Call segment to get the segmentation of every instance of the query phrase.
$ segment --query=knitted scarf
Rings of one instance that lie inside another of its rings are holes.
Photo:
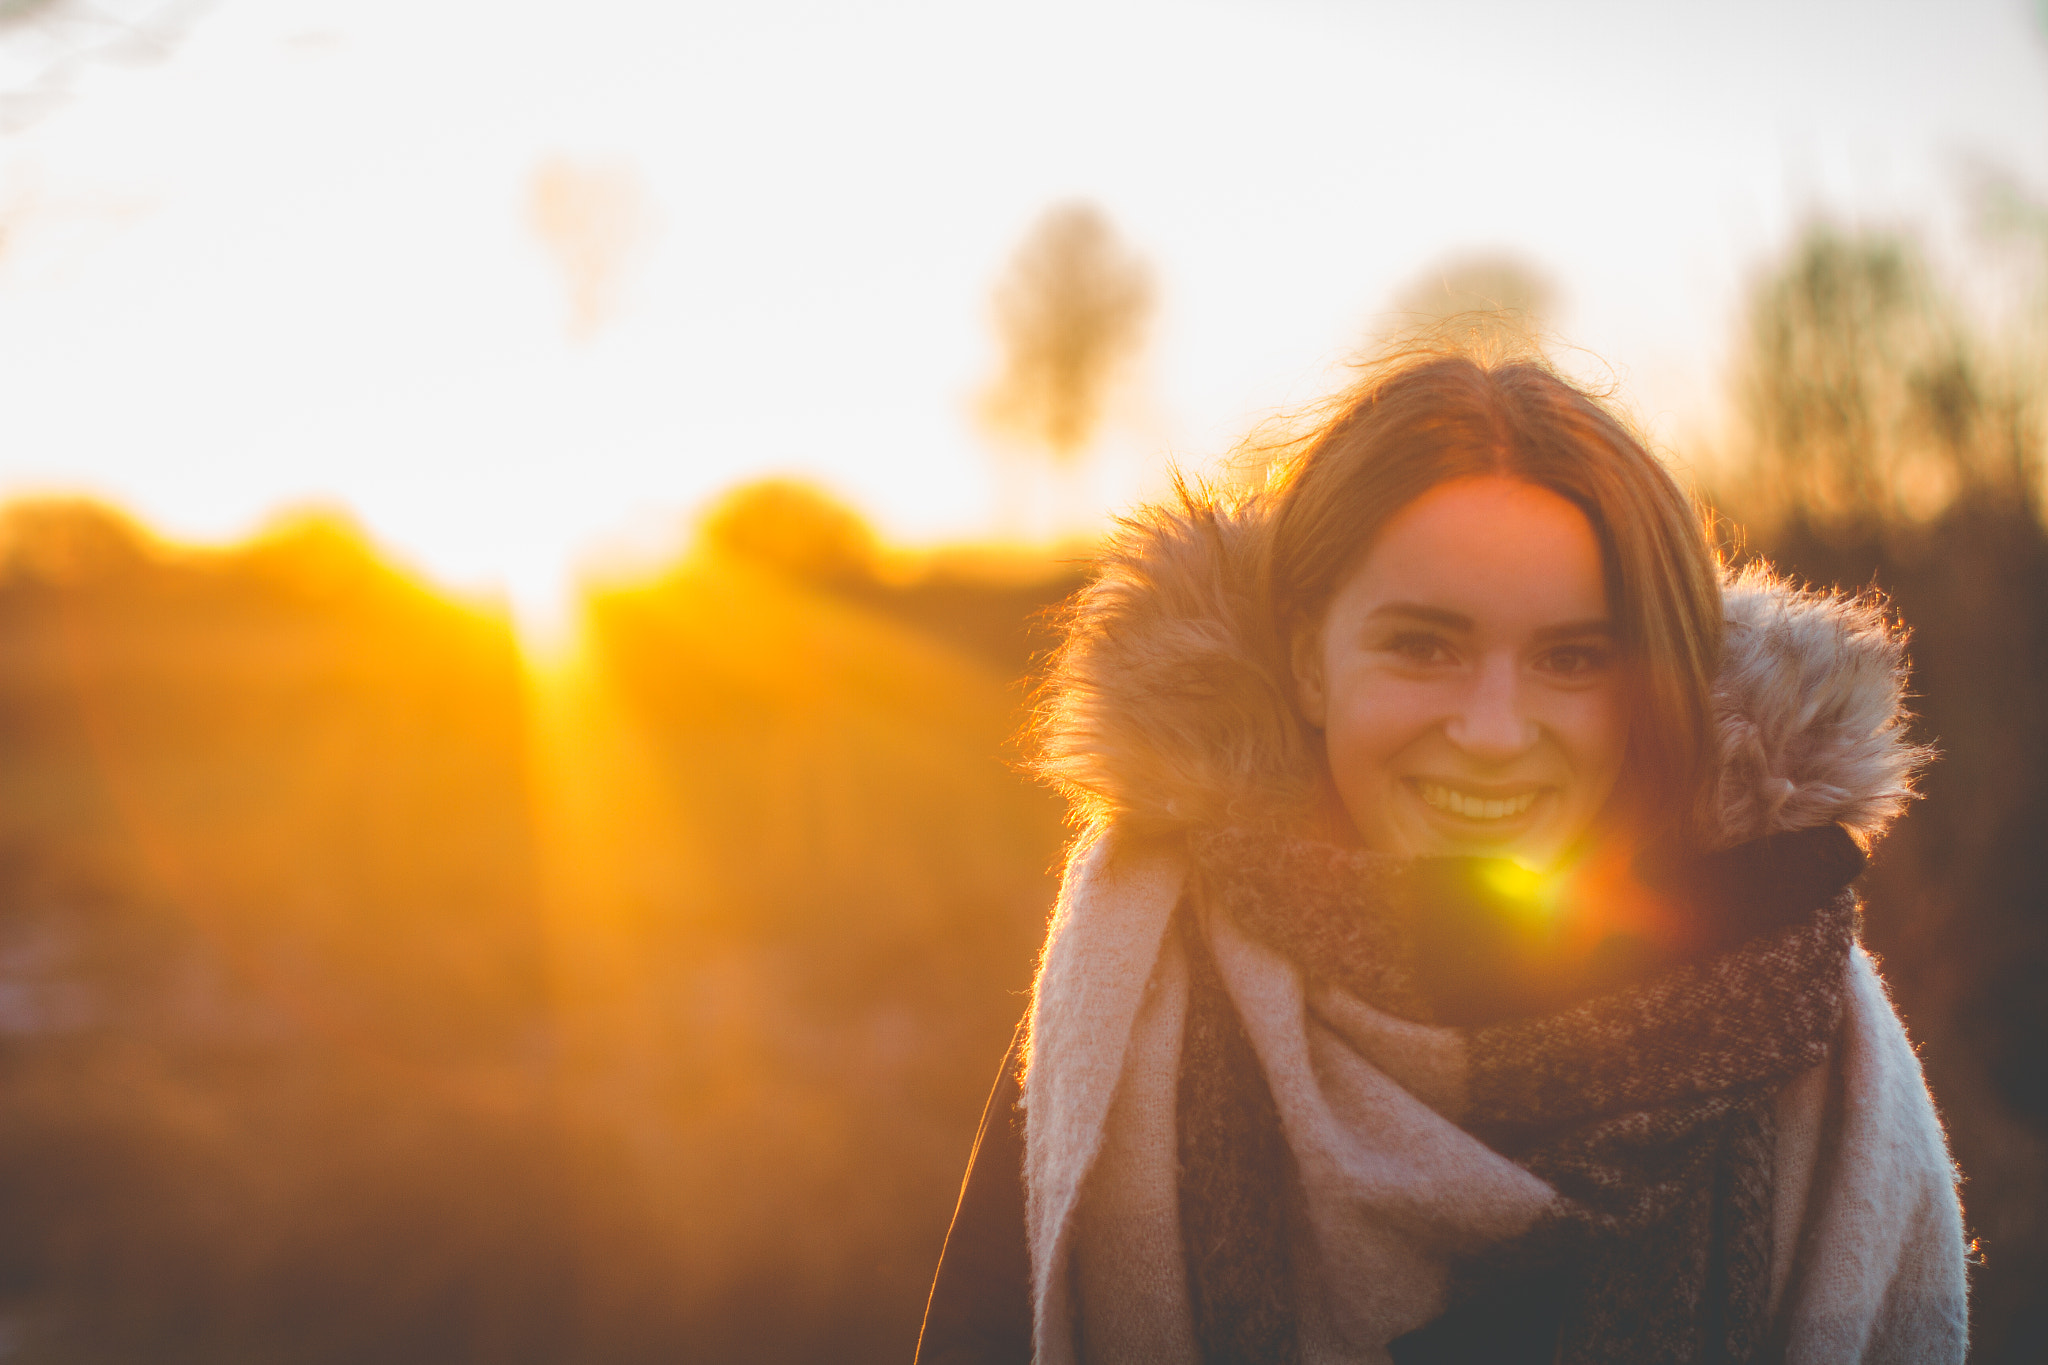
[[[1568,1362],[1753,1361],[1763,1349],[1771,1268],[1772,1100],[1787,1081],[1821,1061],[1840,1020],[1857,903],[1846,885],[1862,867],[1862,852],[1832,825],[1650,873],[1657,932],[1614,932],[1582,953],[1542,940],[1584,907],[1530,917],[1527,897],[1488,891],[1501,870],[1459,860],[1396,861],[1329,844],[1225,832],[1196,841],[1197,875],[1174,915],[1189,974],[1175,1111],[1180,1219],[1196,1345],[1204,1361],[1299,1361],[1289,1215],[1304,1198],[1274,1098],[1211,943],[1220,922],[1297,966],[1311,1007],[1341,1030],[1347,1015],[1379,1019],[1393,1041],[1371,1060],[1448,1118],[1558,1192],[1540,1219],[1523,1234],[1463,1257],[1453,1273],[1450,1312],[1395,1351],[1396,1360],[1499,1358],[1498,1343],[1541,1339],[1536,1358]]]

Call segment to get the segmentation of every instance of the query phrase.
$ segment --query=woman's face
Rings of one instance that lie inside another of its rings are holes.
[[[1402,855],[1492,855],[1548,865],[1592,825],[1620,775],[1627,739],[1626,709],[1597,539],[1584,513],[1554,492],[1502,475],[1440,484],[1398,513],[1336,591],[1318,627],[1296,633],[1293,660],[1302,709],[1323,732],[1335,788],[1367,848]]]

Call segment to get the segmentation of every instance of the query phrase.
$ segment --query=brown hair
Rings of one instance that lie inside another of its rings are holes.
[[[1262,568],[1262,588],[1283,660],[1285,636],[1299,623],[1319,619],[1343,578],[1394,515],[1435,486],[1464,477],[1504,474],[1558,493],[1584,511],[1600,543],[1617,643],[1630,665],[1634,703],[1621,799],[1633,803],[1647,835],[1691,839],[1710,796],[1710,692],[1724,634],[1718,566],[1702,516],[1666,470],[1613,412],[1540,361],[1523,357],[1500,360],[1427,349],[1400,353],[1377,363],[1278,468],[1272,490],[1277,499]]]

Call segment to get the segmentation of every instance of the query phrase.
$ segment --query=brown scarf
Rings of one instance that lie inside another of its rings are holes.
[[[1502,1346],[1565,1362],[1753,1361],[1763,1348],[1770,1269],[1772,1098],[1789,1079],[1821,1061],[1842,1013],[1846,962],[1856,933],[1856,898],[1845,887],[1862,867],[1862,853],[1837,827],[1758,842],[1653,876],[1667,888],[1683,953],[1619,941],[1529,987],[1510,978],[1513,935],[1488,926],[1506,911],[1464,886],[1485,869],[1446,861],[1403,863],[1321,843],[1222,833],[1197,842],[1198,878],[1176,914],[1191,973],[1176,1109],[1180,1215],[1197,1340],[1205,1362],[1290,1362],[1300,1360],[1285,1223],[1289,1201],[1302,1198],[1266,1080],[1201,929],[1203,913],[1223,914],[1319,982],[1402,1019],[1458,1026],[1466,1054],[1462,1127],[1555,1188],[1563,1199],[1535,1229],[1461,1268],[1450,1313],[1394,1347],[1396,1360],[1496,1359]]]

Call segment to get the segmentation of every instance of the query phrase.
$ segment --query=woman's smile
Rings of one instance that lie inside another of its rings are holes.
[[[1502,831],[1519,829],[1520,818],[1530,814],[1545,789],[1538,786],[1490,793],[1472,789],[1460,783],[1415,777],[1406,781],[1420,801],[1433,811],[1463,824]]]

